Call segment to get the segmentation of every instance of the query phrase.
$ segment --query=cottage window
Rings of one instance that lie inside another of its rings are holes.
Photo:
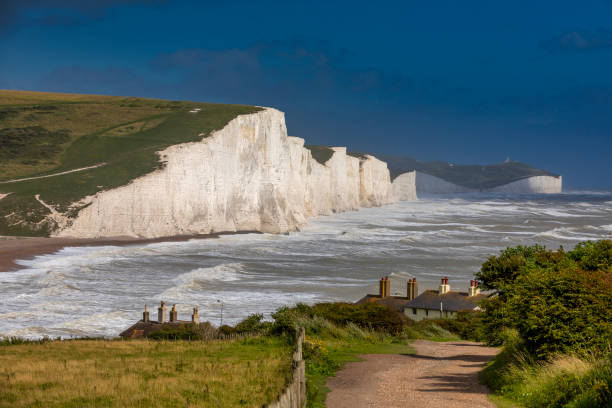
[[[428,316],[428,312],[429,312],[426,308],[425,313],[426,311],[426,316]]]
[[[417,314],[417,309],[416,308],[412,308],[412,312],[414,316],[415,315]]]

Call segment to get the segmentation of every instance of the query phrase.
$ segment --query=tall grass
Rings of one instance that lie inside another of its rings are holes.
[[[235,406],[258,407],[275,399],[289,380],[292,348],[284,338],[256,337],[237,341],[215,341],[207,342],[134,340],[128,341],[89,340],[55,341],[0,345],[0,407],[168,407]]]
[[[504,335],[505,341],[504,349],[496,358],[481,374],[481,380],[503,399],[517,403],[528,408],[551,407],[581,408],[612,407],[612,355],[560,355],[543,362],[534,360],[522,350],[522,345],[515,331],[506,331]]]

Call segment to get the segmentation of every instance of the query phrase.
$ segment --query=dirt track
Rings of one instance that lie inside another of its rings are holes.
[[[4,181],[0,181],[0,184],[6,184],[19,182],[23,181],[39,179],[52,177],[69,174],[83,171],[100,167],[104,166],[108,163],[101,163],[94,165],[75,169],[47,175],[37,176],[10,180]]]
[[[412,344],[416,350],[415,355],[363,355],[364,361],[348,363],[338,374],[327,382],[331,390],[326,399],[326,406],[330,408],[369,408],[373,407],[402,408],[416,407],[421,408],[441,407],[446,408],[466,408],[495,407],[487,398],[487,388],[477,382],[477,372],[497,353],[498,349],[482,346],[477,343],[467,342],[451,342],[443,343],[419,340]]]

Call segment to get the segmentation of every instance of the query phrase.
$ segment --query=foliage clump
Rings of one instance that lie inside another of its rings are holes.
[[[499,255],[489,258],[477,275],[485,288],[494,290],[496,295],[483,302],[484,313],[483,318],[487,342],[498,346],[503,340],[499,335],[506,328],[515,328],[524,342],[525,350],[536,358],[542,360],[560,353],[581,353],[595,350],[604,351],[612,343],[612,241],[603,240],[579,244],[573,251],[566,252],[563,248],[553,251],[540,246],[508,248]]]
[[[311,306],[299,304],[294,308],[283,307],[273,314],[275,322],[271,329],[278,333],[295,333],[297,327],[304,327],[316,332],[329,324],[343,326],[351,325],[393,335],[397,335],[402,332],[408,321],[404,314],[386,306],[375,303],[355,304],[338,302],[336,303],[322,303]]]
[[[612,240],[580,243],[570,252],[561,248],[555,251],[539,246],[508,248],[485,262],[478,276],[484,287],[495,291],[493,296],[481,303],[485,311],[481,314],[485,339],[492,345],[504,345],[504,349],[482,373],[482,379],[493,391],[526,407],[595,407],[612,406],[612,356],[610,347],[612,340]]]

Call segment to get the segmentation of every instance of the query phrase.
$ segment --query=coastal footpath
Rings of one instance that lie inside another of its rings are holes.
[[[52,219],[58,227],[51,236],[88,238],[122,236],[146,238],[234,231],[258,231],[272,233],[283,233],[300,229],[309,217],[396,202],[396,191],[401,191],[401,199],[416,199],[414,177],[408,176],[393,186],[386,163],[370,155],[348,155],[345,147],[333,147],[331,157],[322,163],[316,160],[301,138],[288,136],[283,112],[270,108],[265,108],[255,113],[237,116],[224,127],[199,141],[171,146],[158,153],[164,165],[159,169],[136,179],[124,186],[87,196],[74,205],[83,209],[73,219],[50,208]]]

